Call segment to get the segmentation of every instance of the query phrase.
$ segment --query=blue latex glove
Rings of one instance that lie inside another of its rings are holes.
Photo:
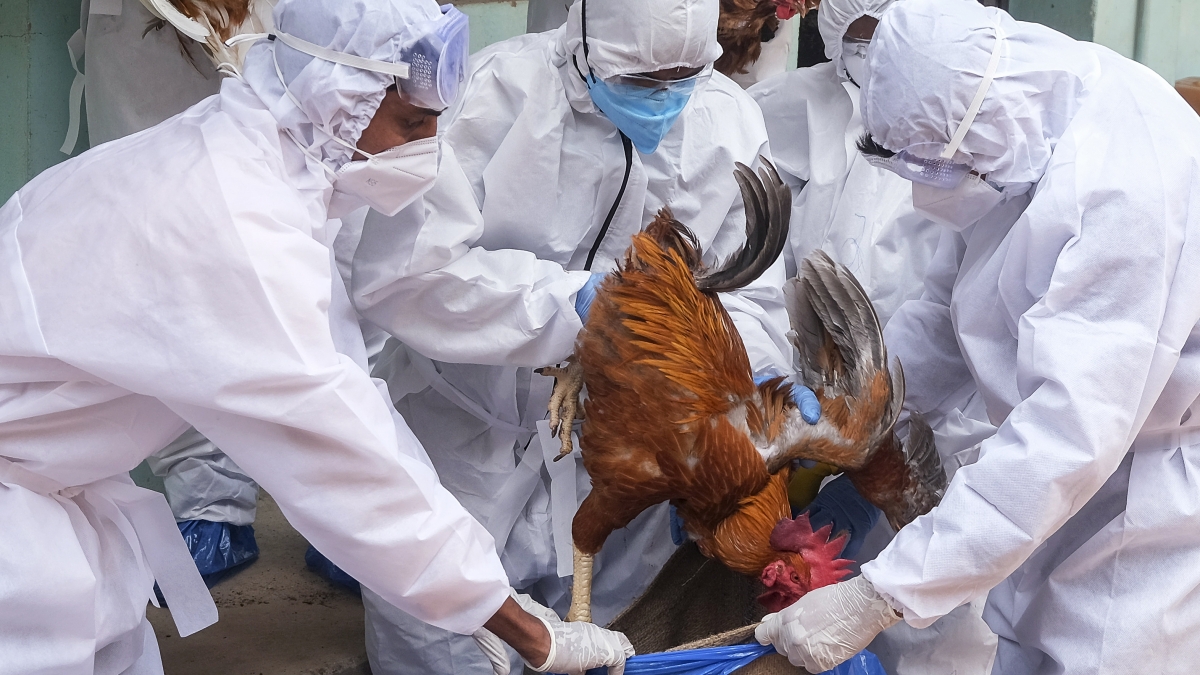
[[[684,527],[684,523],[678,515],[675,505],[669,505],[670,521],[670,531],[672,540],[675,545],[679,546],[687,542],[688,538]]]
[[[867,534],[876,524],[882,512],[862,497],[846,475],[842,475],[824,486],[813,501],[804,511],[808,516],[814,531],[828,524],[833,524],[832,537],[844,531],[850,536],[840,556],[844,558],[853,558],[861,548]]]
[[[806,386],[791,382],[791,392],[793,400],[799,409],[802,417],[808,424],[816,424],[821,416],[820,404],[814,392]],[[754,376],[754,380],[756,387],[771,379],[780,376],[773,373]]]
[[[605,274],[593,272],[590,278],[581,289],[577,292],[575,300],[575,308],[582,322],[586,324],[591,306],[596,296],[596,290],[601,280],[604,278]]]

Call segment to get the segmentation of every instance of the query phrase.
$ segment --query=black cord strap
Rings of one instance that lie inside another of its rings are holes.
[[[620,204],[627,186],[632,166],[632,142],[624,133],[619,132],[621,137],[626,161],[624,175],[619,191],[590,250],[583,270],[590,271],[599,248],[610,227],[611,223]]]

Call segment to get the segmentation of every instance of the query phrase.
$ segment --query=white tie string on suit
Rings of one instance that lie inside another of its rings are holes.
[[[175,520],[163,495],[134,485],[124,474],[80,486],[65,486],[50,478],[30,471],[0,455],[0,483],[17,486],[35,493],[49,496],[57,494],[69,499],[85,499],[103,511],[105,503],[115,506],[127,519],[132,531],[115,521],[133,551],[143,551],[144,559],[167,602],[180,637],[186,637],[216,622],[218,618],[215,604],[176,525]]]

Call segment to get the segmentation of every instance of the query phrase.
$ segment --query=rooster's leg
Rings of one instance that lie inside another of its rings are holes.
[[[549,412],[549,424],[553,433],[558,434],[561,444],[560,454],[554,459],[559,459],[571,453],[573,448],[571,438],[573,424],[577,414],[579,403],[579,394],[583,386],[583,375],[582,368],[576,361],[570,361],[566,368],[546,367],[536,370],[542,375],[555,377],[555,386],[548,406]]]
[[[577,547],[573,547],[573,559],[574,573],[572,589],[572,601],[566,619],[568,621],[578,621],[591,622],[591,593],[594,555],[581,552]]]

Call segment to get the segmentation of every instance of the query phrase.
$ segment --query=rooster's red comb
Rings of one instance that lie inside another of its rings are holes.
[[[809,578],[808,591],[838,582],[850,574],[848,567],[853,562],[839,557],[849,537],[844,533],[831,539],[832,524],[826,525],[815,531],[812,528],[807,514],[802,513],[794,519],[781,519],[774,529],[770,538],[770,544],[773,549],[780,551],[788,551],[799,554],[809,566]]]

